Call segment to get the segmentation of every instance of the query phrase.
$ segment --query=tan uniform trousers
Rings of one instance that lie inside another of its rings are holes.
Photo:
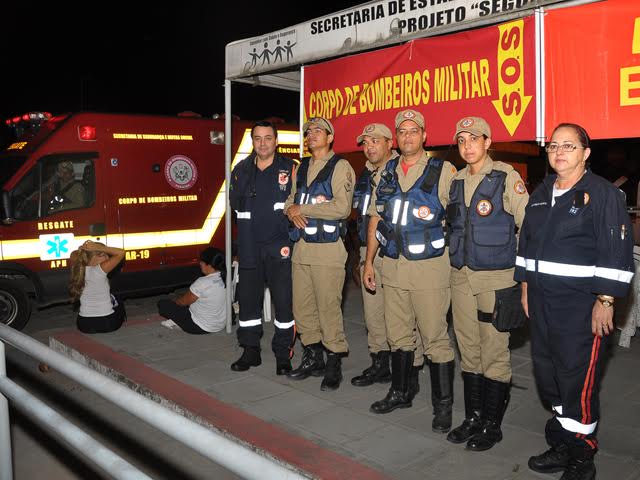
[[[367,338],[370,353],[377,353],[381,351],[389,351],[390,347],[387,338],[387,334],[385,320],[385,295],[383,286],[378,287],[375,292],[368,291],[362,281],[361,283],[365,324],[367,329]],[[417,331],[414,330],[416,349],[414,357],[414,366],[420,366],[424,364],[424,352],[422,340]],[[379,282],[382,277],[381,271],[382,267],[382,258],[376,255],[373,263],[374,267],[375,277]],[[361,247],[361,258],[365,258],[366,254],[366,247]],[[363,279],[363,264],[360,267],[360,275]]]
[[[495,304],[495,294],[492,290],[474,295],[466,274],[460,270],[452,268],[451,277],[452,307],[454,323],[454,329],[461,356],[461,370],[467,372],[481,374],[490,379],[505,383],[511,382],[511,366],[509,346],[509,332],[498,332],[490,322],[482,322],[478,320],[478,311],[486,313],[493,313]]]
[[[450,289],[416,290],[406,290],[385,284],[385,314],[388,340],[392,351],[402,350],[409,351],[417,350],[416,334],[416,326],[422,339],[424,353],[430,361],[437,363],[445,363],[453,360],[454,356],[447,330],[447,321],[446,317],[450,302]],[[415,355],[420,355],[417,351]]]
[[[345,271],[344,267],[318,265],[292,264],[293,297],[293,313],[303,346],[321,342],[330,351],[336,353],[344,353],[348,351],[348,346],[344,332],[343,318],[341,309],[342,293],[345,277]]]

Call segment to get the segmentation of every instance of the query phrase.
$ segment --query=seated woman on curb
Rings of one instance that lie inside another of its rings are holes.
[[[176,300],[164,299],[157,302],[159,314],[169,320],[162,321],[162,325],[171,328],[179,327],[188,334],[203,334],[217,332],[223,329],[226,325],[225,286],[224,278],[226,274],[225,258],[223,252],[216,248],[209,247],[200,254],[200,269],[204,276],[199,278],[190,286],[188,291]]]
[[[111,294],[107,275],[124,259],[125,251],[121,249],[107,246],[101,243],[88,240],[71,254],[72,264],[71,271],[70,290],[72,301],[80,301],[80,308],[77,320],[77,328],[84,333],[105,333],[117,330],[127,318],[122,302],[118,302]]]

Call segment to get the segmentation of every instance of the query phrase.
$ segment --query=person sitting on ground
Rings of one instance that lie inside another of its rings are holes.
[[[111,295],[109,282],[107,275],[124,259],[125,251],[121,249],[107,246],[101,243],[88,240],[71,254],[72,264],[71,271],[70,290],[72,302],[80,301],[80,308],[77,319],[77,328],[84,333],[105,333],[117,330],[126,319],[126,315],[123,304]]]
[[[179,327],[188,334],[206,334],[222,330],[226,324],[226,307],[225,278],[226,274],[225,257],[223,252],[217,248],[209,247],[200,254],[200,268],[203,275],[191,284],[188,291],[174,301],[169,299],[162,299],[158,301],[158,310],[160,315],[167,319],[161,325],[171,328]]]

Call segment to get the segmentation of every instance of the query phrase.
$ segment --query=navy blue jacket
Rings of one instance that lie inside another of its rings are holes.
[[[520,235],[515,274],[515,280],[528,282],[545,291],[570,294],[574,291],[595,294],[604,294],[619,297],[626,295],[634,271],[632,230],[629,216],[626,211],[624,194],[603,178],[587,171],[574,187],[556,199],[556,205],[551,207],[553,186],[557,176],[553,174],[546,177],[530,197]]]
[[[276,153],[273,163],[269,169],[271,187],[268,193],[260,198],[256,195],[256,180],[257,168],[255,162],[256,157],[254,152],[237,164],[231,175],[230,206],[235,211],[238,230],[238,254],[242,267],[252,267],[256,265],[259,246],[255,240],[254,232],[258,229],[272,232],[267,243],[274,244],[279,249],[285,245],[290,245],[288,234],[289,220],[283,213],[284,204],[291,191],[293,169],[295,164],[293,160]],[[255,215],[254,211],[259,203],[270,207],[261,209],[262,215]]]

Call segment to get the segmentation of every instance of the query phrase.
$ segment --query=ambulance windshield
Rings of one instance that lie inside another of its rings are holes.
[[[27,160],[27,156],[22,155],[8,154],[5,151],[0,154],[0,186],[4,186],[4,185]]]

